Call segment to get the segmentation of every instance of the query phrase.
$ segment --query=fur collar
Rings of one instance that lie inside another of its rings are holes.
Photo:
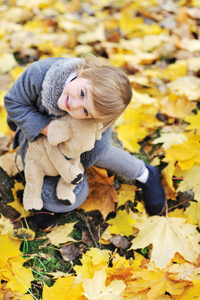
[[[65,85],[65,83],[69,75],[76,70],[77,70],[78,66],[81,61],[82,60],[77,58],[73,58],[71,59],[61,59],[52,65],[46,74],[42,85],[42,90],[41,94],[42,96],[42,103],[45,108],[49,111],[49,113],[60,117],[66,114],[66,112],[58,108],[57,102],[62,92]]]

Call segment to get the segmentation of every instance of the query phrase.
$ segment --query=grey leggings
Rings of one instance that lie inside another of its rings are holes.
[[[81,160],[83,164],[87,169],[93,165],[112,171],[116,173],[124,176],[132,180],[136,178],[141,175],[144,171],[145,167],[144,162],[138,159],[122,149],[111,146],[111,128],[108,128],[103,134],[102,140],[96,142],[94,148],[90,151],[82,154]],[[84,173],[83,181],[76,186],[74,191],[76,195],[76,200],[73,205],[69,205],[63,204],[62,200],[58,200],[56,196],[56,187],[59,177],[45,177],[42,192],[42,196],[44,204],[44,208],[51,211],[59,213],[66,212],[73,210],[81,205],[86,199],[88,195],[88,190],[89,190],[86,176]]]

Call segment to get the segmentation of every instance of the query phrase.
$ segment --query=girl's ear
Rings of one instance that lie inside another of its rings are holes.
[[[50,144],[55,146],[63,142],[68,140],[71,136],[72,132],[71,134],[69,123],[68,120],[56,119],[58,120],[54,120],[49,124],[47,133],[47,137]]]

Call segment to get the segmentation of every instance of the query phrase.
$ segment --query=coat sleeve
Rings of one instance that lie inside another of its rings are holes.
[[[38,62],[35,62],[30,65],[16,81],[7,93],[4,98],[4,104],[8,115],[8,119],[15,123],[17,127],[21,129],[27,139],[31,142],[38,136],[40,132],[51,120],[48,116],[42,113],[41,106],[41,93],[42,83],[48,67],[42,68],[42,64]]]

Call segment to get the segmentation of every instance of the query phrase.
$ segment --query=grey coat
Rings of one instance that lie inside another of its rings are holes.
[[[67,78],[77,67],[80,61],[79,59],[49,58],[31,64],[13,85],[5,96],[4,101],[8,116],[8,123],[11,129],[16,131],[13,143],[14,148],[18,147],[21,154],[23,165],[28,141],[32,142],[41,136],[40,131],[53,119],[61,116],[66,113],[59,109],[57,105],[57,101],[61,94]],[[121,149],[111,146],[111,128],[109,128],[103,133],[101,141],[96,141],[94,148],[90,151],[82,154],[81,160],[86,169],[93,165],[109,169],[114,172],[133,179],[141,175],[145,168],[144,163]],[[84,174],[84,180],[76,186],[74,191],[76,195],[76,202],[72,205],[66,205],[56,197],[56,188],[58,177],[45,177],[42,194],[45,208],[51,211],[58,212],[65,212],[75,209],[83,203],[87,197],[88,191],[87,179]]]
[[[15,82],[5,96],[4,101],[5,107],[8,115],[7,120],[9,125],[12,130],[16,131],[13,142],[13,148],[15,149],[19,146],[23,164],[26,152],[28,141],[32,142],[41,136],[40,131],[49,124],[51,120],[62,116],[67,113],[58,108],[57,102],[63,90],[66,80],[70,74],[76,70],[81,60],[77,58],[48,58],[33,63],[28,66],[20,77]],[[105,144],[102,140],[100,141],[96,142],[94,151],[86,153],[82,155],[82,162],[85,167],[90,167],[99,158],[100,144],[102,141],[103,151],[108,148],[107,141]],[[108,130],[110,136],[110,130]]]

